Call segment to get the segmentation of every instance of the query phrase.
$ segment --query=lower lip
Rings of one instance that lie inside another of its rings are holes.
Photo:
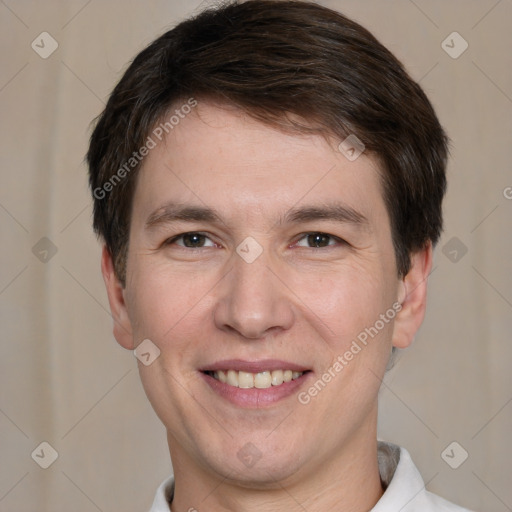
[[[247,408],[259,408],[273,404],[288,397],[297,392],[313,372],[306,372],[296,379],[282,384],[278,386],[272,386],[264,389],[254,388],[245,389],[232,386],[222,382],[207,374],[200,372],[201,376],[214,392],[235,405]]]

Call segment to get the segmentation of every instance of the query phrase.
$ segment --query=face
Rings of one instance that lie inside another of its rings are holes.
[[[166,427],[173,461],[201,471],[252,484],[269,480],[290,481],[303,478],[334,462],[345,452],[375,437],[377,393],[393,344],[405,347],[421,320],[424,300],[416,298],[413,310],[407,305],[419,289],[407,295],[408,279],[420,282],[428,270],[428,256],[413,260],[412,271],[405,280],[398,279],[388,215],[384,203],[377,161],[365,154],[351,162],[337,148],[338,142],[319,137],[285,133],[251,119],[234,109],[200,102],[196,109],[148,154],[138,177],[130,229],[126,287],[122,289],[113,274],[108,254],[104,253],[103,268],[116,325],[115,336],[122,345],[131,349],[148,338],[161,352],[149,366],[139,363],[141,378],[149,400]]]

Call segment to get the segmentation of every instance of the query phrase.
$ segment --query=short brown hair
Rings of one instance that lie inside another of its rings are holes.
[[[418,84],[410,78],[399,61],[363,27],[339,13],[313,3],[293,0],[249,0],[231,2],[205,11],[181,23],[154,41],[135,58],[113,91],[93,131],[87,156],[90,184],[94,199],[94,229],[103,239],[113,258],[117,277],[125,285],[130,218],[139,162],[132,159],[133,169],[125,167],[144,144],[152,130],[178,101],[190,98],[219,101],[236,106],[258,120],[287,129],[317,132],[343,139],[354,134],[370,153],[377,156],[382,168],[383,195],[390,217],[398,274],[403,276],[409,271],[410,254],[438,240],[442,227],[442,201],[446,186],[447,138],[428,99]]]

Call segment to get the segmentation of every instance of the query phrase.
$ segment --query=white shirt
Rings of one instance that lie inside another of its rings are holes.
[[[422,477],[413,462],[409,454],[405,449],[389,443],[378,442],[378,455],[379,471],[385,490],[382,496],[371,512],[471,512],[455,505],[426,490]],[[149,512],[169,512],[174,490],[174,478],[170,477],[162,483],[158,489],[152,506]]]

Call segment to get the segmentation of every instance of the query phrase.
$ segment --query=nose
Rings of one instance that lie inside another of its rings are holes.
[[[235,332],[242,337],[248,339],[263,339],[271,333],[275,334],[289,329],[293,325],[294,317],[293,303],[290,299],[291,293],[284,283],[283,276],[279,274],[279,270],[276,265],[272,265],[268,258],[263,254],[255,261],[248,263],[236,254],[234,256],[234,266],[222,281],[217,291],[218,297],[214,312],[214,320],[217,328],[231,333]]]

